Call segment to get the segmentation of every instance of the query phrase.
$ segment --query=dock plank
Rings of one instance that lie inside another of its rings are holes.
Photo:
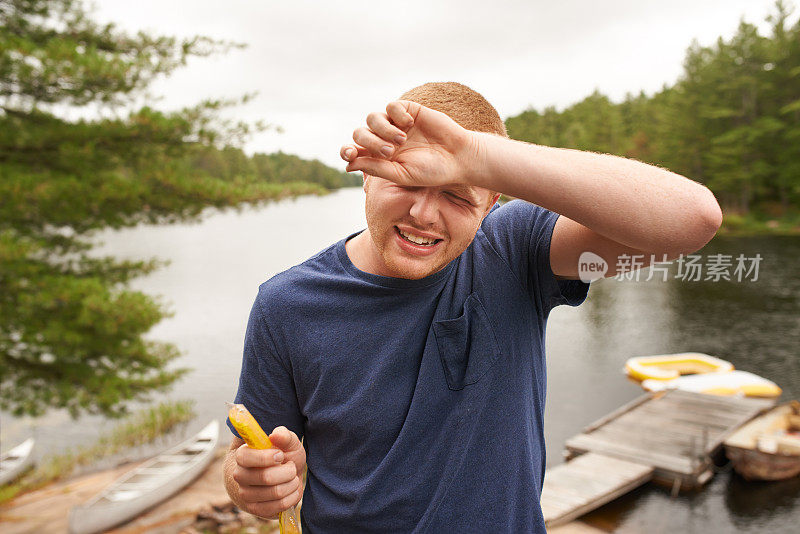
[[[683,475],[691,474],[693,470],[689,459],[681,455],[672,455],[646,449],[641,447],[631,446],[615,441],[607,441],[592,435],[582,434],[569,439],[566,444],[567,448],[580,454],[584,453],[595,452],[621,459],[658,467]]]
[[[653,467],[595,453],[586,453],[566,463],[547,470],[541,497],[541,504],[546,526],[551,527],[568,522],[628,492],[649,480],[653,473]]]

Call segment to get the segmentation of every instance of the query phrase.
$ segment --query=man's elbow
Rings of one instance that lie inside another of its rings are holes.
[[[723,217],[721,208],[715,197],[711,191],[703,186],[703,192],[698,195],[697,203],[692,212],[690,222],[687,226],[690,230],[687,234],[686,250],[681,251],[686,254],[694,252],[700,249],[704,246],[715,236],[721,225]]]

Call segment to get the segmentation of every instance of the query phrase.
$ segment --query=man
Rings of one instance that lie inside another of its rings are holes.
[[[703,186],[665,170],[618,157],[532,145],[508,139],[500,116],[481,95],[457,83],[434,83],[415,88],[387,106],[386,113],[371,113],[341,152],[349,171],[363,171],[368,227],[261,285],[248,324],[238,398],[271,434],[278,451],[253,451],[235,436],[225,463],[226,487],[237,506],[266,518],[298,502],[303,494],[301,476],[308,464],[302,519],[304,532],[545,532],[539,501],[545,466],[543,419],[545,397],[544,332],[549,311],[558,304],[580,305],[589,286],[578,279],[578,258],[587,250],[605,259],[613,276],[618,256],[638,254],[674,257],[697,250],[713,237],[722,220],[715,197]],[[499,192],[522,199],[497,207]]]

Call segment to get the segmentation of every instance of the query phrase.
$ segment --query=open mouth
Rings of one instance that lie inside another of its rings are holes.
[[[419,236],[412,233],[406,232],[401,230],[395,226],[395,230],[400,237],[407,242],[413,245],[424,247],[433,247],[438,243],[442,241],[442,239],[436,239]]]

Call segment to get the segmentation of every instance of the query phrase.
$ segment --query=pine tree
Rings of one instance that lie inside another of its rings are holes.
[[[238,141],[259,126],[220,120],[219,110],[237,101],[206,101],[180,111],[164,112],[136,104],[148,100],[147,90],[152,81],[185,64],[187,58],[225,52],[235,45],[202,37],[181,40],[171,37],[124,33],[114,26],[95,23],[81,0],[0,0],[0,408],[19,414],[39,415],[53,408],[65,408],[74,416],[84,412],[115,416],[125,412],[129,402],[144,400],[174,383],[185,371],[167,365],[180,354],[173,345],[143,339],[142,335],[168,314],[153,298],[127,288],[127,282],[158,267],[156,260],[134,262],[89,256],[91,232],[101,228],[183,220],[196,217],[207,205],[230,206],[272,198],[293,188],[262,181],[238,149],[220,152],[216,147]],[[211,169],[228,154],[248,172],[219,177]],[[195,159],[205,150],[209,172],[198,172]],[[70,120],[66,110],[100,118]]]
[[[772,195],[779,203],[784,214],[793,205],[797,205],[800,200],[800,21],[796,21],[792,27],[787,28],[787,21],[792,11],[780,0],[776,4],[776,13],[768,18],[772,25],[772,34],[770,42],[770,62],[765,67],[765,74],[769,79],[770,93],[767,100],[770,114],[777,126],[767,141],[775,171],[773,179],[770,184]]]

